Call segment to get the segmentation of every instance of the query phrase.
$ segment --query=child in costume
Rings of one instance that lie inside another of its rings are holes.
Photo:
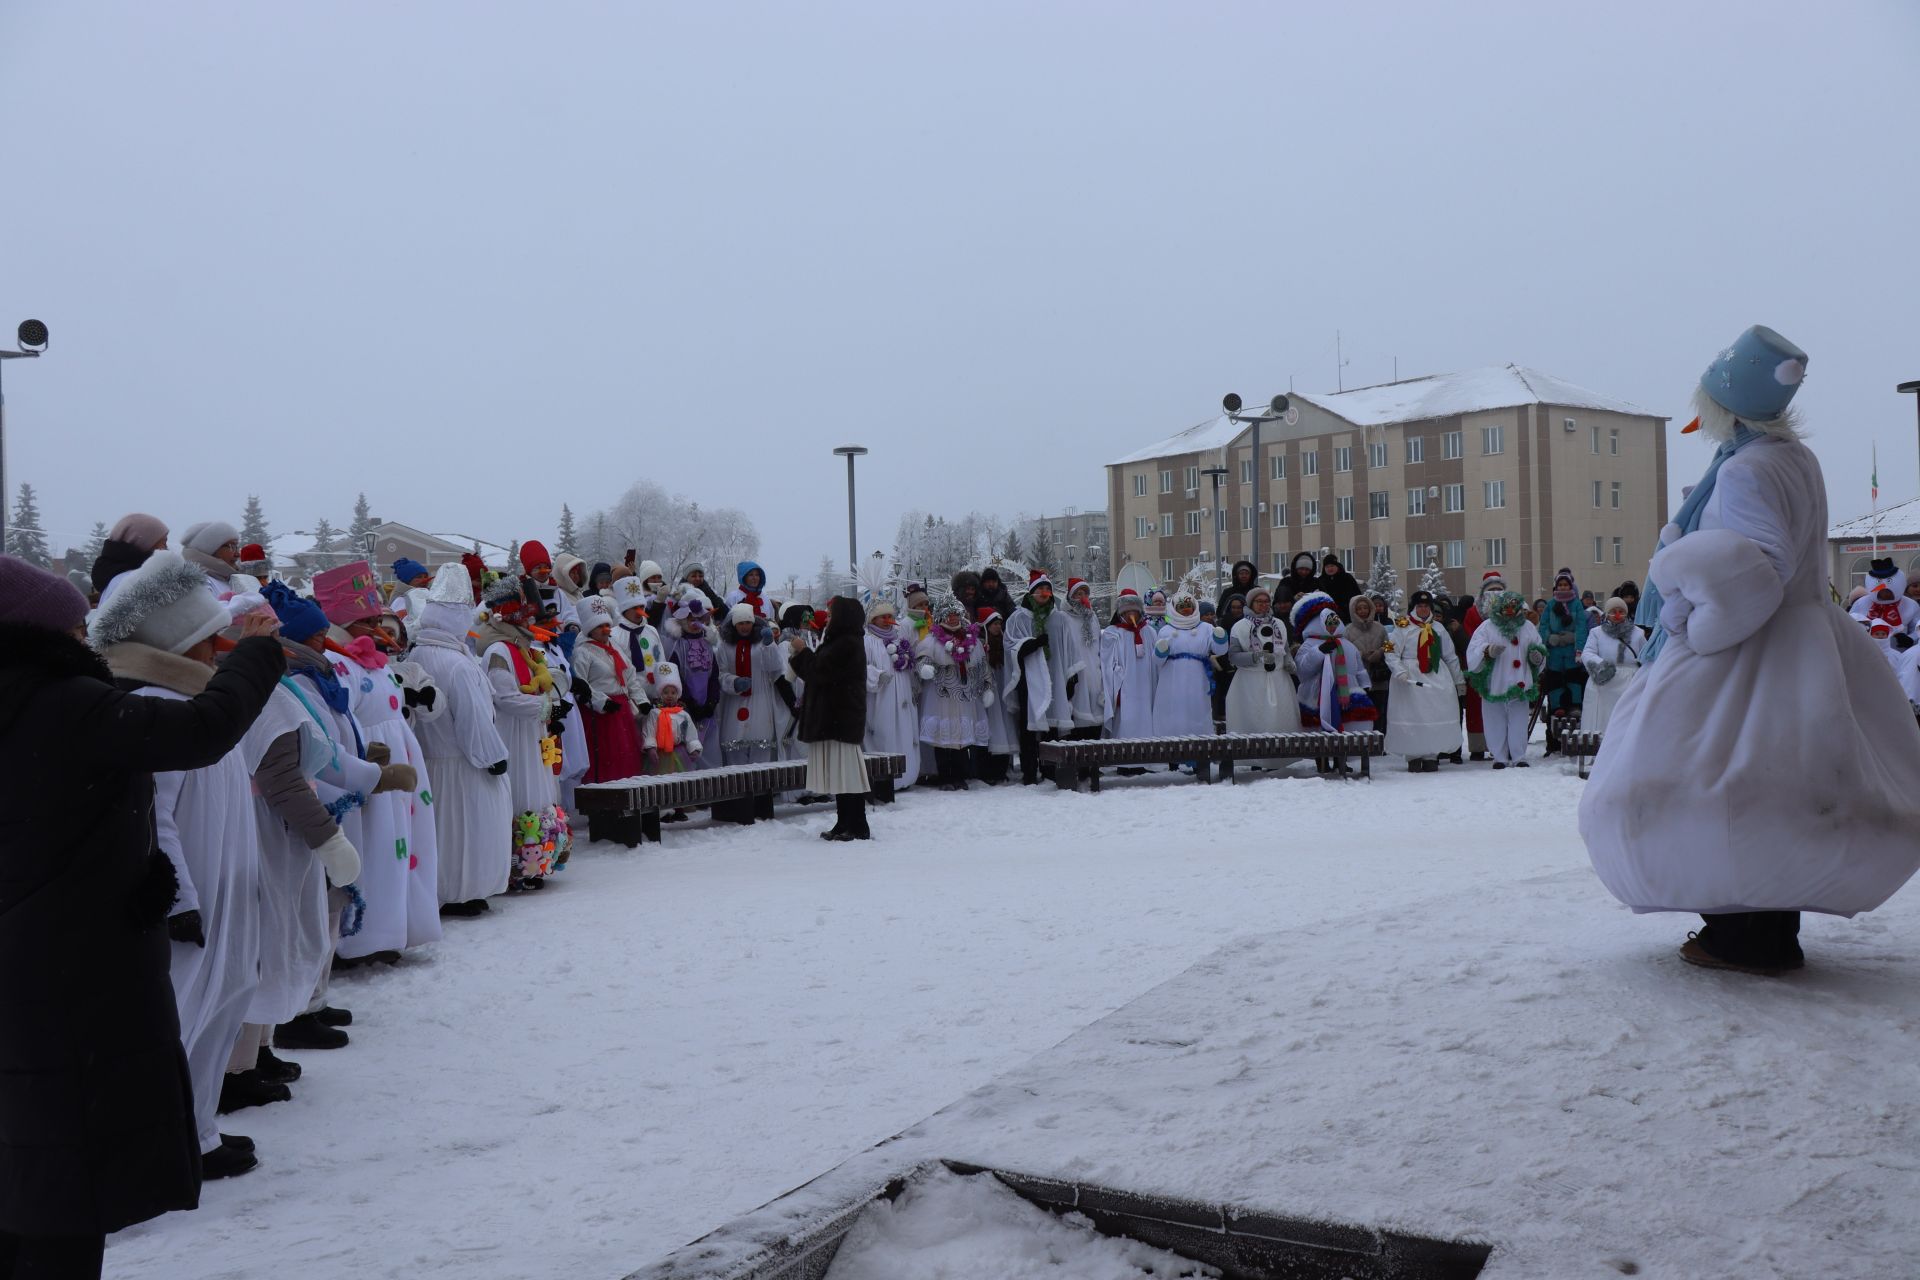
[[[616,617],[617,625],[610,639],[625,655],[630,666],[651,691],[657,667],[667,660],[664,643],[658,630],[648,620],[648,598],[638,576],[630,575],[612,581],[607,593]]]
[[[587,696],[581,708],[590,762],[582,781],[590,783],[610,782],[639,776],[644,768],[638,723],[650,700],[643,678],[620,652],[613,639],[613,612],[611,604],[602,596],[588,595],[578,601],[576,609],[582,631],[574,652],[575,675],[585,684]]]
[[[1492,598],[1490,616],[1478,626],[1470,640],[1467,655],[1468,681],[1480,696],[1487,743],[1496,771],[1512,764],[1524,769],[1531,704],[1539,695],[1539,671],[1547,662],[1547,648],[1534,624],[1528,618],[1528,604],[1519,592],[1503,589]]]
[[[717,713],[721,690],[717,642],[706,597],[691,587],[685,589],[664,625],[669,661],[678,668],[682,701],[699,730],[703,748],[693,767],[707,767],[708,753],[717,763]]]
[[[663,663],[656,671],[653,702],[643,723],[642,742],[647,774],[658,775],[684,773],[698,768],[703,747],[697,723],[681,702],[681,675],[672,663]],[[684,821],[687,815],[682,809],[662,816],[662,821]]]

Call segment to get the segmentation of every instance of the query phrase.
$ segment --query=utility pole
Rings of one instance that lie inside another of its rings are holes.
[[[29,319],[20,323],[17,329],[18,351],[0,351],[0,370],[4,369],[5,361],[13,359],[36,358],[43,354],[48,344],[48,329],[44,323],[35,319]],[[4,389],[0,386],[0,549],[5,546],[8,495],[5,473],[5,426]]]

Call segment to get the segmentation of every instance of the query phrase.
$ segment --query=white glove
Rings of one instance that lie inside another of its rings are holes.
[[[321,862],[334,886],[343,887],[356,881],[361,871],[361,857],[355,846],[337,828],[333,835],[313,852]]]
[[[920,679],[927,681],[934,679],[936,673],[933,664],[923,662],[918,668],[918,674]]]
[[[984,692],[982,705],[987,708],[994,707],[996,700],[996,696],[993,690],[990,688]]]
[[[1486,647],[1486,651],[1489,656],[1497,657],[1504,653],[1506,645],[1497,643],[1489,643]]]

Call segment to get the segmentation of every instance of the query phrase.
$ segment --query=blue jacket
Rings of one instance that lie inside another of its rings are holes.
[[[1584,645],[1589,629],[1587,614],[1578,598],[1564,605],[1550,599],[1537,628],[1544,639],[1558,633],[1569,632],[1574,636],[1571,644],[1557,645],[1548,642],[1548,657],[1545,670],[1554,671],[1572,671],[1578,668],[1578,656]],[[1572,626],[1566,625],[1559,612],[1563,607],[1572,614]]]

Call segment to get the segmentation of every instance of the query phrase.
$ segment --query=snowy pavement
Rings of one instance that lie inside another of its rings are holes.
[[[819,810],[747,829],[669,829],[666,846],[584,849],[545,894],[509,900],[398,967],[344,976],[333,1000],[356,1011],[351,1048],[307,1055],[294,1102],[224,1118],[260,1143],[261,1169],[206,1189],[202,1207],[113,1237],[109,1276],[261,1276],[619,1277],[981,1089],[919,1129],[945,1155],[1329,1216],[1525,1244],[1574,1237],[1650,1264],[1649,1231],[1710,1210],[1761,1273],[1813,1227],[1915,1243],[1894,1207],[1914,1200],[1919,1017],[1911,894],[1862,922],[1808,920],[1808,974],[1765,987],[1684,969],[1670,959],[1686,921],[1628,915],[1592,879],[1573,826],[1580,784],[1566,765],[1406,776],[1388,761],[1369,785],[1299,778],[1206,788],[1154,776],[1086,796],[1036,789],[910,794],[875,815],[875,843],[827,845],[814,837],[832,818]],[[1599,1181],[1577,1147],[1619,1126],[1610,1178]],[[1454,1156],[1496,1167],[1483,1185],[1449,1185]],[[1156,1107],[1160,1087],[1199,1094],[1185,1110]],[[1206,960],[1109,1022],[1087,1026]],[[1432,1019],[1460,1021],[1453,1036],[1433,1037]]]

